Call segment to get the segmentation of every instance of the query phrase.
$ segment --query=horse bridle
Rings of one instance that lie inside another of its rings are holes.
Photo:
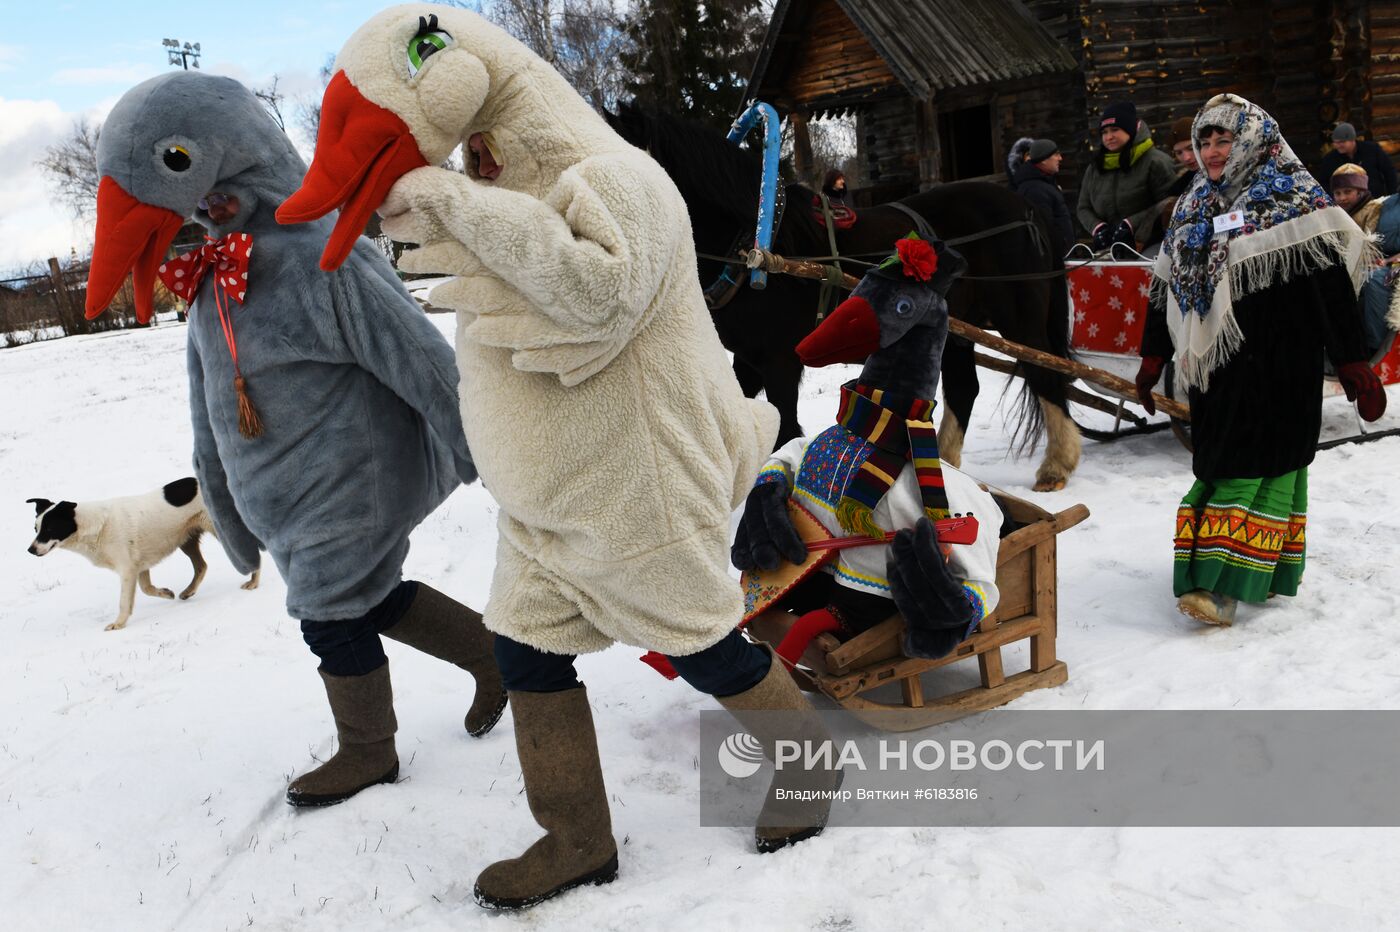
[[[745,283],[745,273],[748,269],[742,254],[752,242],[753,237],[742,229],[733,239],[729,248],[722,257],[710,254],[697,253],[698,258],[723,262],[723,267],[718,277],[703,291],[707,306],[712,312],[723,308],[735,298]],[[779,185],[776,190],[774,199],[773,226],[774,232],[781,227],[787,198],[785,186]]]

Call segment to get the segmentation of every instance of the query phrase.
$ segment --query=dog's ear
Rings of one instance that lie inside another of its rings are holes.
[[[30,498],[25,502],[34,504],[36,508],[36,517],[51,507],[54,503],[49,500],[41,498]]]

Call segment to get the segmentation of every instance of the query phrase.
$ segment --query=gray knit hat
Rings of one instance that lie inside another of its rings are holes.
[[[1357,140],[1357,134],[1355,127],[1350,122],[1340,122],[1334,129],[1331,137],[1334,142]]]
[[[1033,141],[1028,150],[1027,161],[1033,164],[1041,162],[1055,154],[1059,151],[1057,144],[1051,139],[1038,139]]]

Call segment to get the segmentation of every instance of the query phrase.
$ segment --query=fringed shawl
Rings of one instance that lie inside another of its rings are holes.
[[[1234,142],[1220,181],[1211,181],[1203,168],[1177,203],[1154,269],[1153,300],[1165,298],[1167,323],[1175,346],[1179,377],[1186,385],[1207,390],[1211,373],[1230,359],[1243,341],[1233,308],[1234,300],[1278,283],[1343,263],[1357,290],[1379,255],[1372,241],[1342,208],[1336,207],[1281,136],[1276,122],[1261,108],[1233,94],[1213,96],[1194,119],[1192,137],[1200,165],[1199,130],[1206,126],[1219,126],[1234,132]],[[1239,210],[1244,224],[1229,230],[1215,231],[1214,218]]]

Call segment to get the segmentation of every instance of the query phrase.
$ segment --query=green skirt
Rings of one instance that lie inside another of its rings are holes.
[[[1262,602],[1272,593],[1295,596],[1304,568],[1307,495],[1307,468],[1269,479],[1230,479],[1209,483],[1197,480],[1182,501],[1177,514],[1175,545],[1174,592],[1178,596],[1198,588],[1247,602]]]

